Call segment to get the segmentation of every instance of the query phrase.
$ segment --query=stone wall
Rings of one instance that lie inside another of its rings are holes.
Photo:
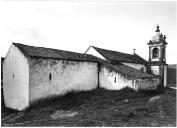
[[[30,75],[29,80],[30,78],[29,98],[30,102],[32,102],[35,100],[54,96],[63,95],[73,90],[79,91],[86,90],[91,90],[97,87],[98,85],[98,72],[97,63],[89,62],[82,62],[72,61],[62,60],[42,59],[31,59],[30,62]]]
[[[145,78],[143,79],[137,79],[135,85],[136,83],[136,85],[138,88],[138,90],[155,90],[159,84],[160,80],[157,78]]]

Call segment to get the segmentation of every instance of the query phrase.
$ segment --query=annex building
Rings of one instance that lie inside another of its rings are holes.
[[[133,54],[128,54],[110,50],[99,48],[94,46],[90,46],[85,53],[78,53],[48,48],[31,46],[18,43],[12,43],[3,63],[3,88],[5,105],[6,107],[18,110],[23,110],[28,107],[32,104],[40,99],[44,99],[48,97],[53,97],[66,94],[68,92],[72,91],[76,91],[91,90],[97,88],[103,88],[113,90],[119,90],[125,87],[129,87],[135,90],[153,90],[157,88],[157,86],[166,86],[167,69],[166,58],[166,36],[164,36],[160,33],[159,26],[157,26],[156,35],[150,40],[148,44],[149,48],[149,59],[148,61],[144,59],[135,53]]]

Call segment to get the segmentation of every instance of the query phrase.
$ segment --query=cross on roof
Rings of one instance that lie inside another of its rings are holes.
[[[133,50],[135,55],[135,53],[136,49],[134,48]]]
[[[160,32],[159,25],[157,23],[157,25],[156,29],[157,27],[156,32]]]

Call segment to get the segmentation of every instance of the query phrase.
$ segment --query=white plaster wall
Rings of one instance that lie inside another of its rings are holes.
[[[129,78],[129,79],[124,76],[122,76],[122,75],[115,72],[111,72],[107,69],[103,67],[100,72],[99,75],[100,75],[99,78],[100,87],[107,89],[114,90],[119,90],[126,87],[129,87],[134,89],[137,90],[137,86],[135,84],[135,80]],[[115,83],[115,79],[116,77],[116,81]]]
[[[63,95],[72,90],[78,90],[76,91],[87,90],[91,90],[97,87],[98,85],[98,74],[97,63],[87,62],[78,62],[72,61],[60,60],[40,59],[34,59],[30,61],[30,91],[29,96],[30,102],[33,102],[34,100],[41,99],[48,97],[56,96],[59,95]],[[49,73],[51,73],[53,79],[49,80]]]
[[[106,60],[103,56],[92,47],[89,47],[87,51],[84,53],[89,54],[95,56],[102,59]]]
[[[123,88],[128,87],[133,89],[137,91],[138,90],[153,90],[157,88],[157,84],[158,86],[160,81],[159,78],[146,78],[142,79],[136,78],[131,78],[111,71],[111,72],[107,69],[103,67],[100,72],[99,74],[100,74],[99,80],[100,84],[100,87],[107,89],[114,90],[119,90]],[[115,83],[115,79],[116,77],[116,81]]]
[[[155,75],[160,75],[160,70],[159,66],[151,66],[151,73]]]
[[[141,70],[141,68],[143,68],[143,72],[146,72],[146,66],[142,64],[128,63],[121,63],[123,64],[136,69]]]
[[[29,102],[28,103],[29,89],[29,68],[27,58],[20,52],[18,48],[17,48],[13,45],[12,44],[6,56],[3,67],[3,86],[4,92],[5,106],[14,109],[21,110],[27,107]]]
[[[164,66],[164,87],[167,87],[167,66]]]

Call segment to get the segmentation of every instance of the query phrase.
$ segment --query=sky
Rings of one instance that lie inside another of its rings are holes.
[[[177,11],[176,9],[177,5],[175,1],[151,1],[147,2],[143,1],[131,2],[110,1],[87,1],[83,2],[79,1],[75,2],[71,1],[42,1],[44,0],[36,1],[6,1],[0,2],[0,52],[1,56],[5,56],[12,43],[12,42],[21,43],[34,46],[46,47],[77,52],[84,53],[90,45],[106,49],[132,54],[135,47],[137,53],[148,61],[148,46],[147,44],[155,34],[156,25],[159,24],[161,33],[167,36],[167,53],[166,57],[168,65],[177,63],[177,42],[176,33],[177,27],[176,23]]]

